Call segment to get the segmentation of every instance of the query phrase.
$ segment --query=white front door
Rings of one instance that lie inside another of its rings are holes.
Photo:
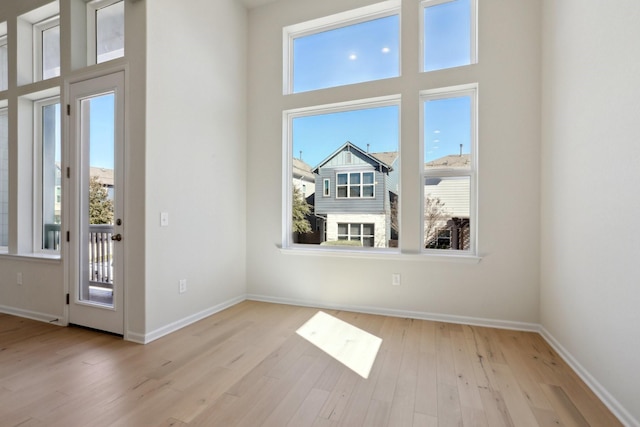
[[[123,208],[124,168],[124,71],[75,83],[69,85],[70,186],[71,198],[70,276],[69,323],[124,335],[124,324],[123,242],[125,238],[126,221]]]

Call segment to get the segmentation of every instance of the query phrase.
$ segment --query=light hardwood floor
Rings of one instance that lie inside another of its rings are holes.
[[[363,426],[617,426],[621,424],[538,334],[330,310],[326,312],[384,339],[368,379],[362,378],[294,333],[318,309],[246,301],[145,346],[126,342],[116,337],[77,328],[65,328],[0,314],[0,426],[85,426]]]

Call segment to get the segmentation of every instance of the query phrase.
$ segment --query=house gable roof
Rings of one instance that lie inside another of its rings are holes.
[[[433,160],[429,162],[425,163],[425,168],[469,168],[470,166],[471,159],[469,154],[463,154],[459,155],[449,155]]]
[[[387,173],[393,170],[392,165],[382,160],[390,159],[390,156],[380,156],[383,158],[378,158],[376,154],[368,153],[349,141],[348,141],[340,147],[320,163],[313,169],[313,173],[319,173],[319,169],[326,165],[328,163],[340,153],[344,151],[349,151],[356,154],[360,157],[367,160],[373,165],[377,165],[376,169]],[[377,153],[381,155],[386,153]]]
[[[309,165],[302,160],[297,158],[292,158],[292,165],[293,177],[296,179],[305,179],[311,182],[313,182],[315,178],[310,165]]]

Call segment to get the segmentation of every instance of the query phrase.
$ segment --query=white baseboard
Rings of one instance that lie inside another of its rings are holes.
[[[581,365],[573,355],[569,352],[542,326],[540,326],[539,333],[562,358],[577,374],[618,419],[627,427],[640,427],[640,422],[631,415],[582,365]]]
[[[38,312],[11,307],[0,305],[0,313],[2,313],[34,320],[52,324],[60,326],[66,326],[63,321],[64,317],[63,315],[58,315],[46,313],[42,313]]]
[[[326,309],[351,311],[362,313],[434,321],[505,329],[538,332],[540,328],[538,324],[533,323],[519,322],[451,315],[435,313],[390,309],[377,307],[333,304],[318,304],[318,302],[293,299],[273,297],[253,294],[248,294],[246,299],[250,300],[281,304],[295,305],[309,307],[314,307]]]
[[[126,338],[127,340],[143,344],[149,343],[171,333],[223,310],[239,303],[246,299],[244,295],[241,295],[212,307],[179,320],[150,332],[145,334],[141,334],[127,331]]]

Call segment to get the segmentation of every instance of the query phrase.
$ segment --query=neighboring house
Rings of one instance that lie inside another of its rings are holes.
[[[470,180],[466,177],[430,177],[425,179],[424,195],[425,199],[425,248],[468,250],[470,246]],[[424,164],[426,168],[466,169],[470,163],[470,154],[461,154],[459,155],[449,155]]]
[[[301,191],[305,199],[315,193],[315,177],[312,171],[312,167],[306,163],[302,159],[294,158],[292,160],[292,165],[293,185]]]
[[[295,243],[315,244],[319,244],[322,240],[323,233],[322,224],[313,213],[314,200],[315,196],[315,176],[312,171],[312,167],[301,159],[292,158],[292,170],[293,186],[299,190],[308,204],[311,206],[311,213],[306,218],[310,225],[312,231],[308,233],[294,233],[293,238]]]
[[[360,241],[363,246],[376,247],[389,247],[391,241],[397,238],[392,232],[391,221],[391,203],[398,198],[398,173],[393,165],[398,158],[397,153],[369,153],[348,141],[313,169],[315,176],[315,202],[314,211],[317,218],[321,219],[325,243],[341,240]]]

